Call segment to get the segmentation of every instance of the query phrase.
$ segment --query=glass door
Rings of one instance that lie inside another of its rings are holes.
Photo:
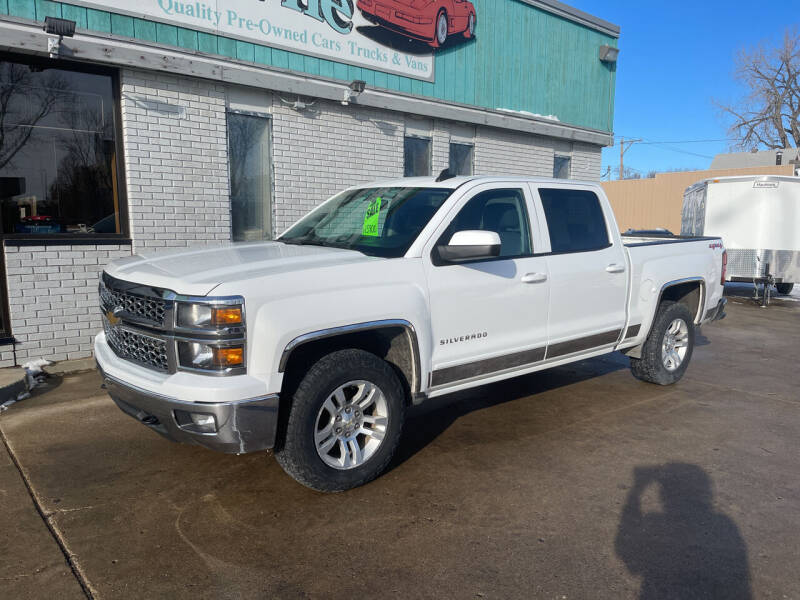
[[[271,144],[270,118],[266,116],[234,112],[228,112],[229,164],[232,234],[232,241],[258,241],[272,239],[272,205],[271,201],[272,183]]]

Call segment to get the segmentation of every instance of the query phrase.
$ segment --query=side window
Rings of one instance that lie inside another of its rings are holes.
[[[468,230],[484,230],[497,232],[501,240],[500,257],[507,258],[532,255],[531,237],[523,190],[517,189],[499,189],[482,192],[473,197],[458,213],[436,245],[446,245],[456,232]]]
[[[559,253],[588,251],[606,248],[609,244],[608,232],[602,208],[596,194],[586,190],[554,189],[545,189],[540,188],[539,192],[543,206],[549,231],[552,252]]]

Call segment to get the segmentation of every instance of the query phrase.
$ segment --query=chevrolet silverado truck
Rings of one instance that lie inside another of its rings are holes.
[[[319,491],[341,491],[369,482],[386,469],[399,443],[407,408],[434,397],[616,351],[628,355],[634,377],[657,384],[673,384],[683,377],[692,356],[696,326],[723,317],[726,256],[720,238],[692,238],[644,233],[621,236],[603,189],[594,183],[515,177],[450,177],[444,173],[437,178],[411,178],[360,185],[336,195],[305,216],[274,241],[141,254],[113,262],[104,269],[99,286],[104,328],[95,338],[95,356],[109,394],[123,411],[166,438],[235,454],[272,449],[282,468],[299,482]]]

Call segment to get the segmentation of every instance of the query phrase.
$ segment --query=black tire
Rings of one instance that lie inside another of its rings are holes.
[[[648,382],[661,385],[671,385],[680,380],[688,367],[693,351],[695,340],[695,330],[692,315],[686,306],[672,301],[663,301],[657,311],[649,334],[642,347],[641,358],[630,358],[630,364],[632,373],[636,378]],[[677,319],[681,319],[685,322],[688,332],[688,344],[685,355],[677,369],[670,370],[665,366],[662,352],[664,340],[669,327]]]
[[[777,283],[776,288],[779,294],[784,295],[789,295],[793,289],[794,283]]]
[[[293,396],[283,438],[284,442],[281,448],[276,449],[275,456],[284,471],[300,483],[312,489],[323,492],[339,492],[360,486],[374,479],[386,469],[396,450],[400,440],[406,408],[405,395],[401,383],[390,365],[373,354],[359,349],[348,349],[331,353],[318,360],[308,371],[299,383]],[[384,437],[374,454],[359,466],[346,470],[336,469],[326,464],[318,453],[314,439],[317,423],[317,417],[323,405],[337,388],[355,380],[367,381],[378,387],[385,397],[388,414],[388,420]]]

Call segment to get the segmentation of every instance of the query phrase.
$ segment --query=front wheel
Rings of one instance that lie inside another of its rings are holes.
[[[436,18],[434,36],[434,46],[439,47],[443,46],[447,40],[449,32],[449,26],[447,14],[444,10],[440,10]]]
[[[390,365],[373,354],[358,349],[347,349],[326,355],[313,365],[302,379],[293,397],[287,422],[283,446],[274,454],[282,468],[299,483],[316,490],[326,492],[344,491],[367,483],[384,471],[398,446],[405,414],[405,397],[400,381]]]
[[[777,283],[776,288],[779,294],[784,295],[789,295],[793,289],[794,283]]]
[[[661,385],[674,384],[682,378],[691,359],[695,340],[695,331],[692,315],[686,306],[672,301],[664,301],[659,306],[650,332],[642,347],[641,358],[630,358],[630,364],[633,375],[641,380]]]

